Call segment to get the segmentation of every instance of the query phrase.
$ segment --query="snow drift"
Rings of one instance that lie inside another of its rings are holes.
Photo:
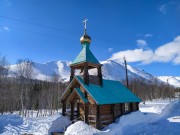
[[[115,123],[113,123],[106,127],[101,131],[94,128],[90,126],[83,122],[79,121],[67,128],[67,130],[64,135],[92,135],[101,134],[106,135],[104,134],[113,135],[137,135],[141,134],[150,135],[154,134],[159,135],[171,135],[180,134],[180,129],[179,131],[180,125],[180,101],[176,100],[170,104],[165,107],[160,114],[152,113],[143,113],[140,111],[134,112],[116,119]],[[163,107],[158,107],[161,108]]]

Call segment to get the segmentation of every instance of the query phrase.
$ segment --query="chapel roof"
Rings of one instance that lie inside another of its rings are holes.
[[[122,84],[118,81],[110,80],[103,79],[103,86],[101,86],[89,83],[91,84],[87,85],[83,83],[85,82],[83,80],[80,76],[76,76],[72,81],[70,85],[73,84],[73,83],[76,79],[82,87],[83,86],[85,90],[89,93],[96,103],[97,104],[99,105],[108,104],[127,103],[130,102],[141,102],[141,99],[138,97]],[[80,89],[78,88],[74,89],[79,92],[80,92]],[[81,98],[84,98],[82,94],[83,93],[80,93]],[[67,90],[66,89],[65,93],[68,91],[68,87]],[[85,98],[84,100],[86,100]]]

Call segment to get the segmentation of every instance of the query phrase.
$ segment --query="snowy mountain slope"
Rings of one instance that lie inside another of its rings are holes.
[[[118,64],[117,62],[110,60],[102,62],[101,62],[103,65],[103,77],[107,79],[116,80],[124,80],[125,78],[125,68],[124,64],[119,62]],[[130,79],[139,78],[147,80],[152,80],[156,79],[155,77],[150,74],[145,72],[145,71],[135,68],[129,65],[127,65],[128,71],[129,80]]]
[[[54,77],[53,76],[57,75],[62,79],[66,81],[68,81],[70,74],[70,70],[69,66],[70,62],[68,61],[52,61],[42,64],[33,62],[33,65],[34,77],[39,80],[50,80]],[[125,69],[124,64],[115,62],[111,60],[107,60],[109,61],[102,61],[101,64],[103,64],[102,70],[103,72],[103,78],[107,79],[116,80],[124,80],[125,78]],[[142,78],[147,80],[151,80],[156,78],[155,77],[141,70],[134,68],[129,65],[128,66],[128,73],[129,79],[136,78]],[[11,65],[10,68],[10,74],[12,75],[16,75],[17,73],[17,65]],[[91,70],[90,73],[91,74],[95,74],[95,70]]]
[[[33,68],[34,74],[33,78],[40,80],[47,80],[51,81],[55,75],[58,76],[59,76],[60,80],[67,81],[69,80],[70,73],[70,69],[69,64],[72,62],[68,61],[50,61],[44,64],[33,62]],[[108,61],[101,61],[101,64],[103,64],[102,70],[104,79],[117,80],[125,80],[125,68],[123,63],[116,61],[110,60],[106,60]],[[148,81],[157,80],[161,82],[167,82],[167,78],[169,78],[169,83],[177,87],[180,87],[180,77],[167,77],[169,76],[156,77],[148,73],[147,73],[143,70],[138,69],[133,67],[129,65],[127,65],[128,71],[129,80],[137,78],[140,78]],[[13,76],[17,74],[17,65],[11,65],[9,69],[10,69],[10,76]],[[90,70],[90,74],[94,74],[96,73],[95,70]]]
[[[33,67],[33,78],[40,80],[48,80],[50,81],[55,75],[60,77],[60,79],[62,79],[66,81],[68,81],[70,74],[70,69],[68,65],[71,63],[68,61],[50,61],[48,62],[43,64],[34,62],[32,63]],[[9,67],[10,73],[9,71],[10,75],[10,76],[14,76],[17,75],[17,69],[18,71],[17,65],[12,65]]]
[[[33,68],[35,72],[36,76],[37,75],[35,78],[40,80],[44,80],[48,79],[48,80],[52,78],[53,76],[57,75],[62,79],[66,81],[68,81],[70,74],[70,69],[68,65],[71,63],[68,61],[51,61],[49,62],[48,62],[44,64],[37,63],[33,63]]]
[[[167,80],[169,84],[175,86],[176,87],[180,87],[180,77],[170,76],[158,76],[157,78],[164,82],[167,82]]]

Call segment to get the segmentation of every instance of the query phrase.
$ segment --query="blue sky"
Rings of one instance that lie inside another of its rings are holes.
[[[88,18],[87,27],[87,33],[92,37],[91,49],[99,61],[104,60],[111,59],[115,60],[120,59],[125,55],[129,64],[135,67],[142,69],[154,75],[171,75],[180,76],[180,5],[180,0],[112,0],[65,0],[28,0],[0,0],[0,52],[2,56],[6,55],[11,64],[16,63],[16,59],[25,58],[30,58],[32,61],[44,63],[53,60],[74,60],[74,59],[81,49],[81,46],[79,40],[83,33],[83,25],[82,21],[84,18]]]

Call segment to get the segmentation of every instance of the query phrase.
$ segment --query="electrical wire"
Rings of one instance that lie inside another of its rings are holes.
[[[59,28],[46,25],[41,24],[28,21],[21,19],[13,18],[5,16],[0,15],[1,18],[3,18],[16,21],[25,23],[38,26],[42,27],[46,27],[46,28],[55,30],[60,31],[67,32],[75,35],[79,35],[79,33],[77,33],[63,29]],[[116,44],[120,45],[120,44],[128,46],[133,46],[131,45],[126,44],[128,43],[113,41],[115,40],[103,39],[105,38],[97,37],[95,36],[94,38],[101,41],[105,41],[111,43],[112,44]]]
[[[25,23],[38,26],[42,27],[46,27],[46,28],[55,30],[60,31],[67,32],[73,34],[80,34],[78,33],[77,33],[69,31],[59,28],[46,25],[41,24],[28,21],[20,19],[14,18],[9,17],[0,15],[1,18],[6,18],[7,19],[16,21]]]

